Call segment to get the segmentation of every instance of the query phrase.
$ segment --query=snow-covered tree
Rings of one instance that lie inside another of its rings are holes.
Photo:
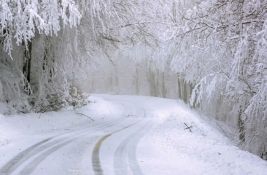
[[[188,81],[195,85],[191,99],[191,105],[197,106],[210,115],[216,116],[234,128],[237,128],[241,145],[253,152],[260,154],[266,148],[266,131],[263,129],[266,125],[266,100],[266,71],[267,67],[266,58],[265,34],[267,30],[265,26],[267,14],[266,9],[267,5],[267,1],[263,0],[256,0],[252,1],[246,0],[217,0],[213,1],[209,0],[205,0],[200,3],[196,3],[194,7],[186,11],[186,13],[180,13],[181,18],[177,23],[178,28],[174,29],[176,32],[172,40],[180,42],[173,48],[177,50],[172,63],[172,67]]]
[[[78,25],[81,17],[76,4],[73,0],[41,0],[43,1],[35,0],[0,0],[0,37],[3,44],[4,49],[11,57],[11,52],[13,48],[13,41],[18,45],[24,44],[27,48],[29,43],[35,37],[37,32],[40,34],[50,35],[56,35],[60,31],[62,27],[66,25],[72,27],[74,27]]]

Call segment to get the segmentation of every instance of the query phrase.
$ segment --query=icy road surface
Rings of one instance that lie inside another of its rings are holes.
[[[234,146],[216,127],[200,117],[181,103],[175,100],[146,97],[94,95],[88,99],[92,102],[87,106],[80,109],[40,114],[33,114],[10,116],[0,116],[0,175],[177,175],[181,174],[194,175],[267,175],[267,163],[259,158]]]

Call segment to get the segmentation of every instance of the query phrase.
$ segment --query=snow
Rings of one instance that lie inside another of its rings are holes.
[[[230,174],[237,175],[262,175],[267,173],[267,163],[256,156],[238,148],[225,136],[220,131],[214,124],[199,115],[180,101],[153,97],[137,96],[119,96],[99,94],[94,94],[89,97],[90,104],[79,109],[66,109],[61,111],[38,114],[33,113],[29,114],[6,116],[0,115],[0,170],[6,163],[20,152],[32,145],[44,139],[54,136],[66,137],[68,136],[60,135],[70,131],[79,139],[74,142],[44,156],[44,155],[50,148],[45,149],[34,157],[27,161],[13,173],[27,171],[26,167],[32,165],[35,160],[40,156],[44,158],[34,173],[40,175],[48,173],[52,175],[55,174],[72,174],[75,172],[82,174],[93,174],[93,168],[89,166],[91,162],[91,155],[99,139],[104,139],[99,154],[103,170],[105,174],[130,174],[142,171],[142,174],[149,175],[168,175],[185,174],[189,175],[210,174],[226,175]],[[111,121],[116,124],[109,127],[103,127],[103,129],[92,129],[95,125]],[[80,132],[86,128],[90,129],[88,133]],[[190,127],[191,131],[186,129],[186,125]],[[138,160],[135,161],[135,153]]]
[[[0,114],[3,114],[8,113],[9,110],[6,104],[0,102]],[[1,115],[0,117],[1,119]]]
[[[100,97],[96,96],[90,96],[88,100],[89,100],[90,104],[91,105],[87,106],[86,107],[81,109],[80,111],[84,112],[88,112],[93,115],[113,115],[122,115],[123,107],[120,105],[115,103],[111,103],[111,102],[104,99]]]
[[[250,175],[248,174],[262,175],[266,174],[267,164],[256,156],[241,150],[235,146],[226,138],[215,130],[204,123],[186,118],[181,117],[181,115],[175,115],[170,117],[160,125],[155,128],[148,134],[144,138],[139,146],[139,162],[142,162],[141,166],[144,171],[144,174],[150,175],[159,174],[169,175],[178,174],[187,174],[191,175],[208,174],[224,175],[231,174]],[[185,122],[193,127],[191,132],[185,129],[184,121]]]
[[[74,110],[63,110],[59,112],[55,112],[23,114],[4,116],[0,114],[0,166],[9,159],[17,153],[27,148],[28,146],[40,141],[48,137],[63,133],[67,131],[72,131],[78,128],[89,126],[92,122],[92,120],[99,120],[103,119],[109,112],[109,117],[116,118],[120,111],[117,106],[104,100],[100,98],[94,97],[90,97],[88,101],[93,101],[93,103],[80,109]],[[6,154],[6,151],[10,153],[12,154]]]

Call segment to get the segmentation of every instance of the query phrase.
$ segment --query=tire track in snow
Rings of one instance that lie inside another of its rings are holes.
[[[27,164],[19,173],[19,175],[29,175],[33,173],[33,172],[42,161],[52,154],[65,146],[69,145],[71,143],[77,139],[79,138],[77,137],[78,138],[73,138],[69,140],[67,140],[50,148],[46,150],[38,156],[36,157]],[[91,139],[95,139],[98,137],[96,136],[92,136],[88,138]],[[86,133],[83,134],[86,135]],[[82,134],[81,136],[83,136]]]
[[[30,175],[42,161],[46,158],[51,154],[55,152],[61,148],[67,145],[73,141],[74,140],[76,139],[71,139],[50,148],[45,151],[40,155],[35,158],[26,165],[19,173],[19,175]]]
[[[104,175],[104,173],[101,165],[100,158],[100,149],[104,141],[114,134],[131,127],[132,126],[136,124],[141,121],[136,121],[138,122],[133,123],[122,128],[112,132],[112,133],[107,134],[100,138],[96,144],[95,145],[94,150],[93,148],[92,159],[92,164],[93,170],[95,175]]]
[[[25,160],[27,155],[31,154],[35,148],[40,146],[46,143],[52,139],[53,137],[49,138],[48,138],[37,143],[31,146],[25,150],[21,152],[18,154],[6,164],[2,167],[0,171],[0,175],[7,175],[11,173],[16,169],[17,165],[19,165],[19,163]]]
[[[82,133],[79,135],[73,138],[71,138],[68,140],[66,140],[62,143],[57,144],[45,151],[35,158],[24,167],[23,170],[20,171],[19,175],[30,175],[37,167],[40,163],[50,155],[52,154],[61,148],[65,146],[66,146],[71,143],[75,140],[82,136],[86,136],[88,132],[89,132],[91,128],[86,131],[87,132]],[[100,127],[95,129],[106,129],[113,126],[117,124],[117,120],[111,122],[106,125]],[[95,139],[99,136],[95,135],[97,136],[92,136],[88,139]]]
[[[66,136],[70,136],[75,137],[77,134],[85,132],[92,129],[101,129],[106,128],[112,126],[116,124],[117,120],[113,120],[115,121],[108,121],[104,123],[100,123],[92,127],[84,129],[81,129],[77,131],[71,131],[61,134],[57,136],[48,138],[41,141],[31,146],[18,154],[3,166],[0,170],[0,175],[9,175],[11,174],[25,162],[40,152],[50,148],[58,144],[60,144],[66,140],[66,141],[70,138]]]
[[[124,140],[119,146],[116,150],[114,156],[114,165],[113,163],[114,169],[114,174],[117,175],[126,175],[127,173],[128,168],[127,165],[127,157],[126,153],[127,153],[125,150],[126,147],[125,146],[127,143],[129,139],[130,138],[128,138]]]
[[[142,137],[144,135],[144,131],[148,129],[147,128],[148,123],[147,123],[143,126],[136,132],[127,137],[119,146],[116,150],[114,156],[114,174],[117,175],[126,175],[128,170],[128,166],[131,170],[133,175],[143,175],[143,174],[137,160],[136,155],[136,151],[137,145],[139,141]],[[128,165],[127,163],[128,161]]]

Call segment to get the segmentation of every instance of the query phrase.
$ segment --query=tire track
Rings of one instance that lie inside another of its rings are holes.
[[[30,175],[42,161],[50,155],[58,150],[63,147],[69,144],[74,140],[75,140],[75,138],[70,140],[64,141],[64,142],[50,148],[45,151],[40,155],[35,158],[26,165],[19,173],[19,175]]]
[[[116,150],[114,156],[114,165],[113,163],[114,170],[114,174],[117,175],[126,175],[127,173],[128,168],[127,165],[127,155],[125,149],[126,147],[125,146],[127,143],[129,139],[125,139],[119,146]]]
[[[11,173],[15,170],[17,165],[18,165],[18,163],[25,160],[27,155],[31,154],[33,150],[37,147],[38,147],[43,144],[46,143],[52,139],[54,138],[52,137],[50,138],[48,138],[37,143],[31,146],[25,150],[21,152],[17,155],[1,168],[0,173],[0,175],[7,175]]]
[[[104,141],[114,134],[131,127],[132,126],[136,124],[141,121],[136,121],[138,122],[133,123],[122,128],[112,132],[112,133],[107,134],[100,138],[96,144],[95,145],[94,150],[93,148],[92,159],[92,167],[95,175],[104,175],[104,173],[101,165],[100,158],[99,153],[100,155],[100,149]]]
[[[114,156],[114,174],[117,175],[126,175],[129,167],[133,175],[143,175],[142,171],[137,160],[136,153],[136,151],[137,145],[139,141],[143,136],[145,131],[151,128],[151,126],[150,125],[147,129],[148,123],[145,124],[145,125],[141,127],[138,131],[132,134],[122,142],[116,150]]]
[[[33,173],[33,172],[38,166],[42,161],[52,154],[65,146],[69,145],[71,143],[77,139],[79,138],[77,137],[78,138],[73,138],[69,140],[63,142],[50,148],[46,150],[38,156],[36,157],[27,164],[19,173],[19,175],[29,175]],[[88,139],[95,139],[98,137],[96,136],[92,136]],[[86,133],[85,133],[82,135],[80,136],[86,135]]]
[[[102,129],[108,127],[115,125],[113,124],[118,120],[113,120],[115,121],[108,121],[103,124],[104,123],[100,123],[90,128],[87,128],[76,131],[70,131],[60,135],[53,137],[48,138],[37,143],[31,146],[18,154],[3,166],[0,170],[0,175],[9,175],[13,173],[18,167],[28,160],[33,157],[40,152],[50,148],[58,144],[59,144],[65,140],[67,141],[69,136],[75,137],[75,134],[77,137],[77,134],[82,133],[88,131],[92,129]]]

